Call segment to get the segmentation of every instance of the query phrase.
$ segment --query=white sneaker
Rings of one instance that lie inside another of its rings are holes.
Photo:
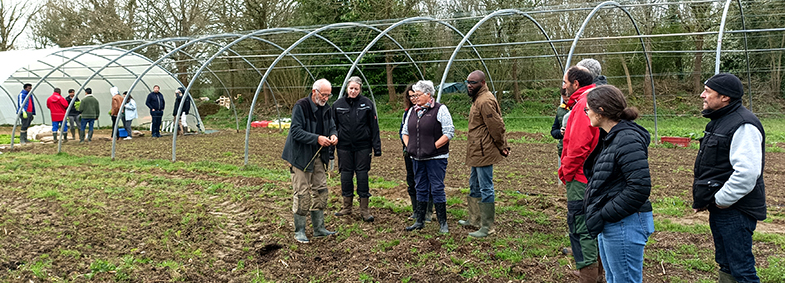
[[[125,138],[123,139],[125,140],[130,140],[133,138],[129,136]]]

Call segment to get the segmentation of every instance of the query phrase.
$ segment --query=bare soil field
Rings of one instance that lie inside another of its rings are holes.
[[[511,156],[495,167],[495,187],[497,191],[497,234],[485,239],[472,239],[466,234],[473,231],[456,224],[465,213],[465,200],[470,170],[464,163],[466,142],[460,133],[452,142],[446,180],[450,234],[438,234],[435,223],[427,224],[423,231],[410,233],[402,230],[411,222],[401,144],[396,133],[386,132],[382,135],[383,156],[374,158],[371,173],[372,213],[377,220],[371,224],[360,221],[356,209],[353,217],[335,217],[331,214],[340,208],[338,172],[331,172],[327,229],[338,231],[339,235],[313,240],[311,244],[298,244],[293,238],[290,187],[287,165],[280,157],[286,136],[274,130],[254,129],[250,139],[250,166],[243,169],[244,133],[229,130],[216,133],[178,137],[177,163],[170,163],[172,138],[139,138],[118,142],[116,161],[109,161],[111,142],[96,140],[83,144],[71,141],[63,145],[64,155],[56,155],[56,144],[36,144],[0,150],[0,264],[0,282],[94,282],[117,281],[146,282],[184,281],[193,282],[506,282],[572,282],[572,257],[561,252],[568,245],[565,190],[557,181],[555,143],[512,143]],[[658,228],[646,248],[644,282],[711,282],[716,273],[707,212],[693,214],[690,208],[692,171],[696,149],[654,146],[649,150],[653,187],[651,198]],[[767,153],[765,173],[770,219],[759,223],[753,251],[769,283],[785,278],[785,209],[785,190],[779,185],[785,181],[785,153]],[[519,139],[525,133],[510,133],[509,139]]]

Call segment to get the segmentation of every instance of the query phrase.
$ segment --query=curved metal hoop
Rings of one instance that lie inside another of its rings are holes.
[[[250,130],[253,112],[260,92],[262,87],[270,73],[281,59],[288,54],[296,47],[310,37],[315,36],[319,38],[324,38],[317,34],[325,30],[352,27],[359,27],[379,30],[374,27],[360,23],[337,23],[322,27],[310,32],[299,39],[278,56],[268,68],[260,81],[255,92],[250,109],[250,110],[246,127],[245,148],[244,157],[244,165],[248,164]],[[358,61],[353,61],[350,57],[331,41],[327,40],[328,42],[346,56],[349,61],[354,65]],[[392,40],[397,43],[397,42],[394,38],[387,36]],[[360,72],[363,77],[366,81],[365,76]],[[411,60],[416,64],[413,59]],[[369,86],[368,85],[370,91],[370,84]]]
[[[536,20],[526,13],[515,9],[506,9],[494,12],[488,15],[475,24],[472,28],[457,45],[450,58],[445,68],[440,84],[440,86],[443,86],[446,81],[447,76],[453,62],[463,45],[467,42],[469,38],[482,24],[491,19],[498,16],[515,15],[521,15],[525,17],[535,24],[546,38],[552,49],[559,65],[562,71],[564,70],[564,66],[554,45],[550,38],[541,25]],[[439,101],[442,94],[443,87],[438,88],[437,102]]]
[[[450,24],[440,20],[429,17],[415,17],[413,18],[408,18],[397,22],[387,28],[380,34],[370,42],[358,56],[350,68],[344,80],[343,85],[346,85],[354,69],[356,69],[358,63],[362,58],[378,40],[380,40],[382,36],[386,36],[391,30],[401,25],[416,21],[426,21],[439,23],[451,29],[463,37],[466,37],[462,32]],[[487,73],[490,73],[482,57],[473,45],[472,48],[480,60]],[[492,88],[495,92],[495,86],[489,74],[488,74],[488,78],[491,83]],[[344,87],[340,89],[339,98],[344,94]],[[422,78],[425,79],[419,68],[417,68]]]
[[[613,6],[623,11],[629,18],[632,22],[638,35],[642,35],[633,16],[625,8],[615,1],[606,1],[596,6],[585,19],[579,30],[576,34],[571,46],[565,66],[570,66],[571,60],[578,41],[590,21],[599,10],[606,6]],[[652,92],[653,100],[654,116],[655,132],[654,141],[658,140],[658,120],[656,98],[656,94],[654,82],[653,71],[649,58],[647,54],[646,47],[642,37],[641,36],[640,41],[643,50],[644,56],[649,73]]]
[[[751,78],[751,72],[749,56],[747,32],[743,9],[742,5],[740,0],[737,0],[738,6],[740,11],[742,27],[745,32],[743,32],[744,38],[744,47],[746,59],[747,74],[749,97],[749,110],[753,111],[752,89]],[[727,0],[724,7],[718,34],[717,43],[715,62],[715,75],[720,73],[720,67],[722,48],[722,42],[725,31],[725,25],[730,5],[733,0]]]

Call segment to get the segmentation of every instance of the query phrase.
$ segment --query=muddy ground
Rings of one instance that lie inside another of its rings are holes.
[[[375,223],[363,223],[354,218],[328,217],[328,229],[339,230],[344,236],[317,239],[308,245],[297,244],[291,237],[291,204],[289,196],[271,193],[264,188],[288,188],[289,182],[255,177],[217,176],[201,172],[150,170],[151,174],[172,180],[202,180],[258,188],[249,199],[212,201],[193,197],[206,189],[204,185],[191,184],[181,189],[183,201],[193,203],[204,216],[187,224],[169,215],[170,207],[152,204],[153,196],[144,197],[142,203],[96,194],[90,196],[111,204],[104,216],[67,215],[56,200],[31,198],[18,189],[27,186],[23,180],[0,181],[7,189],[0,190],[0,215],[19,219],[0,239],[14,245],[0,245],[0,277],[12,281],[42,281],[32,273],[7,273],[43,254],[65,249],[84,250],[81,257],[57,257],[50,272],[54,277],[80,281],[90,281],[80,275],[90,270],[91,259],[102,257],[112,258],[142,251],[153,261],[177,260],[185,263],[178,268],[139,264],[129,281],[150,282],[180,280],[196,282],[247,282],[252,279],[248,273],[235,272],[241,262],[245,269],[254,268],[268,280],[290,282],[361,282],[365,275],[380,282],[400,282],[410,278],[412,282],[507,282],[516,278],[531,282],[570,282],[571,257],[560,252],[566,241],[566,202],[564,187],[557,183],[556,145],[552,143],[511,143],[511,156],[495,167],[494,177],[497,194],[497,235],[485,240],[467,240],[468,229],[459,226],[455,215],[449,215],[450,235],[438,235],[433,223],[420,233],[408,233],[401,230],[411,222],[406,219],[410,211],[396,211],[381,204],[373,208]],[[685,245],[692,245],[703,255],[713,255],[711,235],[707,233],[670,232],[658,231],[651,236],[644,269],[644,282],[693,282],[713,278],[712,268],[689,268],[650,256],[680,249]],[[655,202],[676,199],[690,200],[693,161],[697,152],[693,149],[653,147],[649,151],[653,185],[651,200]],[[232,130],[209,134],[178,137],[177,161],[188,163],[208,161],[224,164],[243,165],[244,134]],[[401,205],[408,204],[401,146],[396,133],[382,133],[383,156],[373,159],[371,177],[397,182],[397,186],[384,189],[372,188],[372,194]],[[769,213],[778,217],[758,224],[758,232],[785,234],[783,211],[785,192],[781,187],[785,177],[785,153],[767,153],[765,173]],[[250,144],[250,164],[260,168],[283,171],[287,164],[280,158],[285,136],[273,130],[253,129]],[[142,138],[118,142],[116,162],[131,160],[171,159],[172,138]],[[461,189],[468,188],[469,169],[464,163],[466,141],[460,134],[452,143],[446,180],[448,196],[464,199]],[[182,230],[183,240],[206,256],[196,259],[172,252],[169,246],[151,244],[150,236],[168,229]],[[111,143],[96,138],[104,133],[99,131],[94,142],[83,144],[69,141],[62,150],[72,156],[110,156]],[[686,225],[708,225],[708,215],[687,213],[679,217],[655,211],[655,219]],[[759,269],[768,267],[767,257],[783,255],[782,246],[769,242],[756,242],[754,247]],[[56,144],[16,146],[14,150],[42,154],[56,154]],[[332,185],[329,214],[339,209],[339,185]],[[543,247],[535,242],[538,237],[555,237],[564,236],[555,245]],[[526,206],[540,220],[536,221],[519,210],[499,209],[505,207]],[[501,254],[510,245],[523,257],[517,260]],[[465,210],[465,203],[450,204],[449,210]],[[109,281],[118,279],[106,274],[92,280]],[[515,139],[533,134],[511,133],[509,137]],[[128,186],[139,187],[147,184],[129,180]],[[118,222],[132,228],[116,230]],[[90,224],[74,228],[73,221]],[[681,209],[688,211],[689,201]],[[0,150],[8,156],[8,148]]]

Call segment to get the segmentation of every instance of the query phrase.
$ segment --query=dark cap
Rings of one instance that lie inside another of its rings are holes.
[[[739,99],[743,96],[744,92],[744,88],[740,79],[733,74],[725,73],[721,73],[715,75],[704,82],[704,85],[719,93],[719,94],[727,96],[734,100]]]

